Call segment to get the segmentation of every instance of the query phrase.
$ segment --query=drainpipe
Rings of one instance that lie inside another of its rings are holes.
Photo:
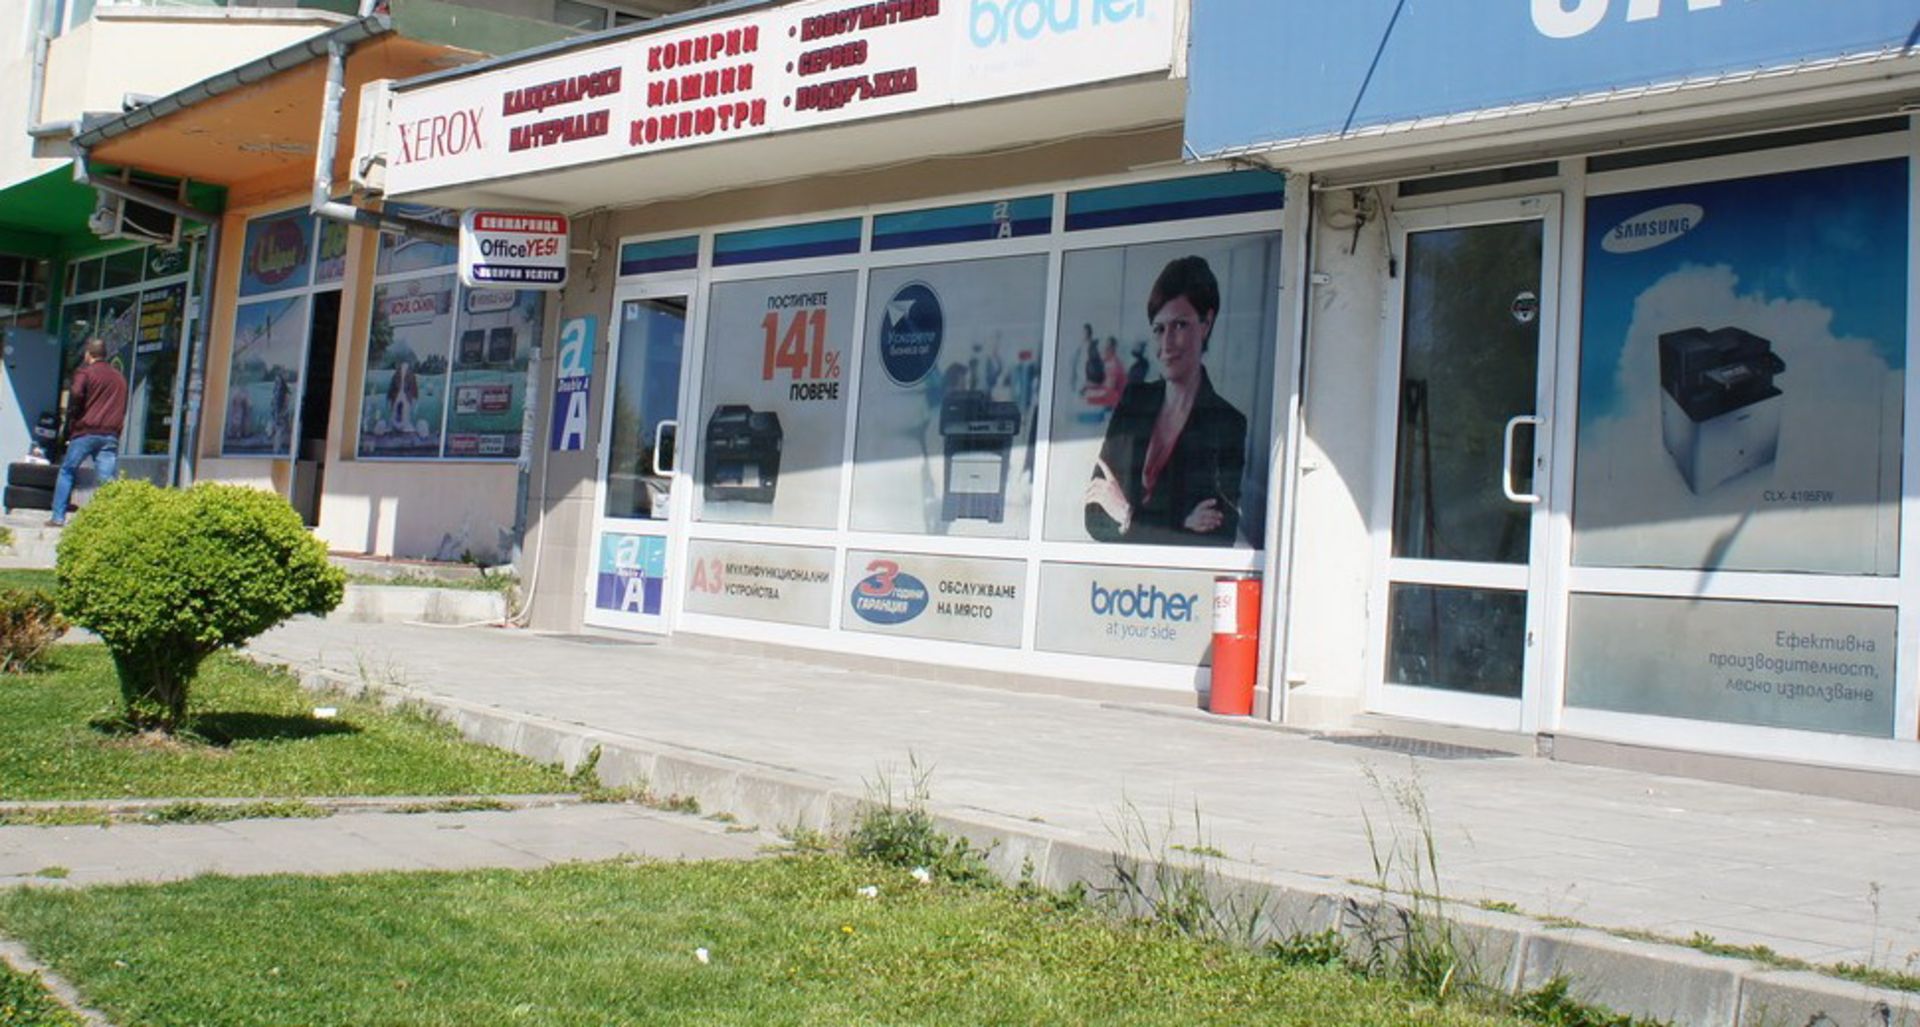
[[[53,138],[76,135],[80,129],[80,121],[43,122],[39,121],[45,94],[45,82],[51,37],[43,25],[36,28],[32,73],[27,110],[27,134],[36,139]]]
[[[328,42],[328,63],[310,209],[315,215],[378,231],[383,230],[443,243],[457,242],[457,231],[449,227],[372,211],[332,199],[333,165],[337,154],[345,88],[345,61],[350,46],[338,40]]]

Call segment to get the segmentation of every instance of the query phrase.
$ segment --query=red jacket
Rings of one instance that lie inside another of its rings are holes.
[[[121,432],[127,409],[128,386],[123,376],[106,361],[85,363],[75,371],[70,381],[67,411],[69,439],[100,435],[118,436]]]

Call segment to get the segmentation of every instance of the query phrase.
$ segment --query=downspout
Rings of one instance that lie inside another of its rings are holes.
[[[332,199],[333,165],[337,154],[345,88],[345,62],[350,46],[338,40],[329,40],[328,45],[328,62],[310,211],[315,215],[378,231],[388,231],[442,243],[457,242],[458,232],[449,227],[372,211]]]
[[[45,82],[51,37],[42,23],[36,30],[31,82],[27,110],[27,134],[35,139],[52,138],[76,135],[80,130],[80,121],[45,122],[39,121],[45,94]]]

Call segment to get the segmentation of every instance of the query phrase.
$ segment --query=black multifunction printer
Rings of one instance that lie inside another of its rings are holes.
[[[1778,448],[1783,394],[1774,379],[1786,370],[1785,363],[1773,353],[1771,341],[1733,326],[1710,331],[1698,327],[1662,334],[1659,339],[1660,382],[1662,390],[1662,428],[1664,444],[1692,491],[1700,495],[1735,477],[1774,461]]]
[[[704,448],[704,494],[707,502],[729,500],[762,503],[773,503],[777,485],[784,435],[777,412],[757,411],[743,404],[724,404],[715,409],[707,425]]]

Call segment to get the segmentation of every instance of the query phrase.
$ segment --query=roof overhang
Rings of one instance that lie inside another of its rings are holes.
[[[350,132],[357,116],[360,86],[375,80],[413,77],[481,60],[496,49],[542,44],[574,33],[558,26],[462,8],[434,0],[392,0],[389,12],[357,19],[107,120],[88,124],[74,141],[97,161],[156,174],[228,186],[237,205],[310,187],[321,115],[328,51],[334,43],[348,46],[342,125]],[[335,178],[344,181],[349,158],[336,161]]]

